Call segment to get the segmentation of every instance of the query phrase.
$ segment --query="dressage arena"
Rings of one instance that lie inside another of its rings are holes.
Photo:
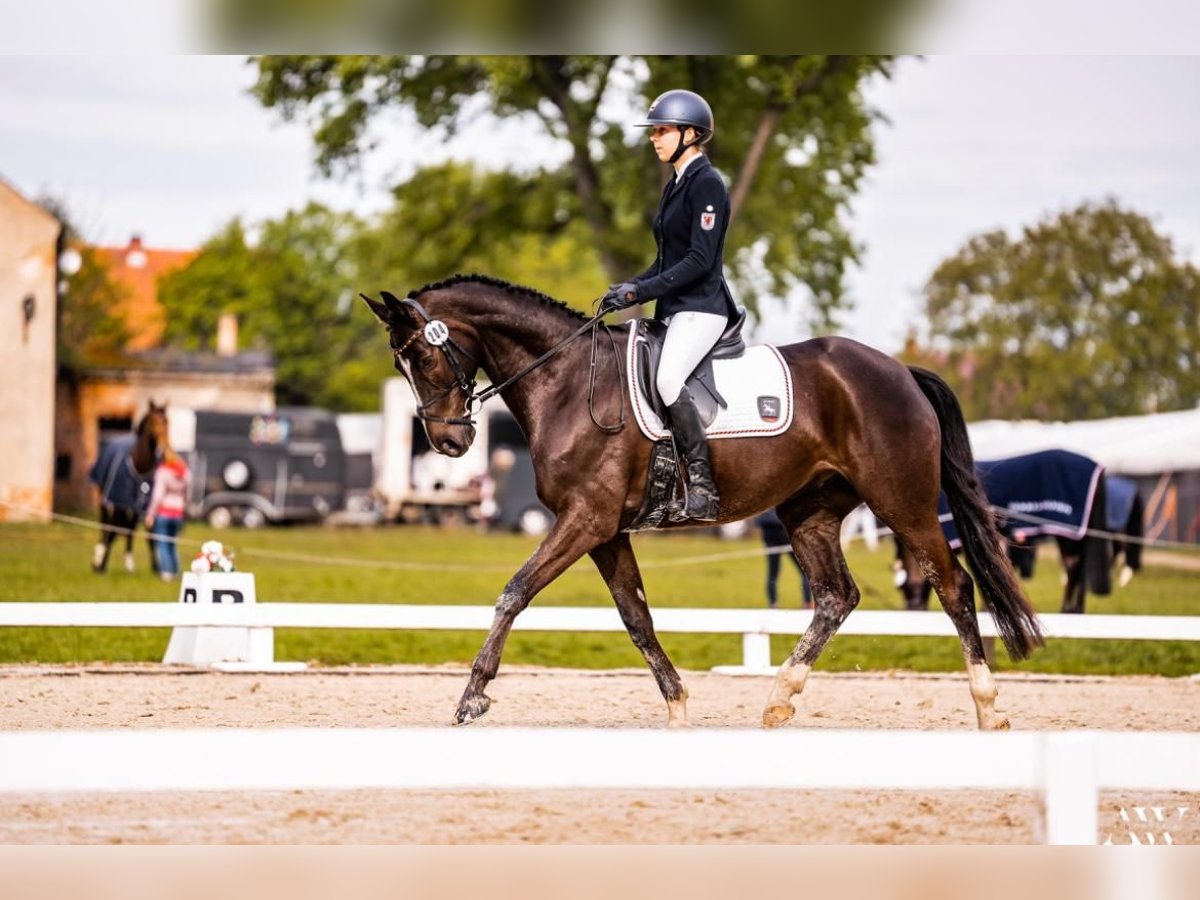
[[[522,789],[518,790],[322,790],[108,793],[0,793],[0,843],[652,843],[1028,843],[1038,841],[1039,797],[1032,791]],[[79,729],[313,729],[446,728],[467,678],[465,666],[326,669],[287,675],[174,671],[147,666],[0,667],[0,705],[4,731]],[[1019,730],[1051,732],[1081,729],[1140,732],[1200,730],[1200,679],[999,676],[999,707]],[[640,670],[596,672],[504,667],[489,692],[495,701],[490,714],[469,729],[662,728],[666,714],[650,674]],[[975,719],[964,676],[891,673],[816,674],[799,700],[797,717],[786,729],[940,730],[973,731]],[[1100,792],[1098,839],[1129,844],[1129,831],[1182,845],[1200,842],[1200,800],[1194,792]],[[693,729],[754,729],[768,691],[769,679],[687,672]],[[729,759],[729,767],[804,767],[805,758]],[[237,765],[237,760],[196,759],[196,766]],[[354,768],[355,758],[336,758],[328,766]],[[505,760],[480,758],[478,767],[504,766]],[[531,739],[526,752],[535,759],[541,748]]]

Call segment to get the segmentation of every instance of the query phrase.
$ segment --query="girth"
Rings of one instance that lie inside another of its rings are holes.
[[[711,424],[720,408],[727,408],[728,404],[716,388],[712,363],[713,359],[730,359],[740,357],[746,348],[741,332],[746,318],[746,309],[738,306],[738,315],[734,317],[711,351],[688,377],[686,385],[696,405],[705,426]],[[651,319],[639,319],[632,339],[638,340],[637,354],[638,380],[647,399],[660,419],[666,422],[666,409],[657,391],[656,374],[661,358],[667,327],[664,323]]]

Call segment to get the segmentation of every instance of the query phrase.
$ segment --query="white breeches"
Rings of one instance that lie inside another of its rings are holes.
[[[655,385],[663,402],[667,407],[675,403],[687,379],[716,343],[728,325],[728,319],[723,315],[691,311],[683,311],[670,316]]]

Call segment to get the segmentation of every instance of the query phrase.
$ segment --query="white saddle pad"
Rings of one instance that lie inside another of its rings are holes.
[[[771,437],[785,432],[792,424],[794,395],[790,372],[778,350],[769,344],[750,347],[738,358],[713,361],[714,377],[718,391],[728,402],[728,408],[719,409],[716,417],[706,430],[709,439],[760,437]],[[641,339],[636,337],[628,342],[627,359],[627,377],[634,415],[643,434],[652,441],[667,439],[670,432],[652,408],[641,388],[636,360],[637,344]]]

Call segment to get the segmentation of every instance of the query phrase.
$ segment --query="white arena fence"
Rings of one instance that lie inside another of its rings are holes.
[[[246,629],[246,645],[253,656],[244,663],[266,667],[274,663],[274,628],[323,629],[488,630],[495,614],[491,606],[312,603],[196,604],[141,602],[1,602],[0,627],[182,627]],[[659,608],[651,611],[657,633],[742,634],[743,655],[742,664],[716,668],[724,674],[761,674],[770,672],[770,635],[802,635],[814,614],[806,610]],[[1048,614],[1039,616],[1048,639],[1200,640],[1200,616],[1080,615]],[[837,632],[845,635],[957,637],[952,622],[943,612],[855,610]],[[514,630],[555,632],[626,632],[615,607],[539,607],[533,604],[515,619]],[[981,611],[978,622],[985,639],[998,635],[991,615]]]
[[[899,732],[791,729],[765,730],[544,729],[479,727],[396,729],[249,729],[38,731],[0,733],[0,792],[70,792],[418,789],[783,789],[1036,791],[1041,797],[1040,839],[1052,844],[1096,844],[1100,789],[1200,791],[1200,734],[1071,732],[1052,733]]]

